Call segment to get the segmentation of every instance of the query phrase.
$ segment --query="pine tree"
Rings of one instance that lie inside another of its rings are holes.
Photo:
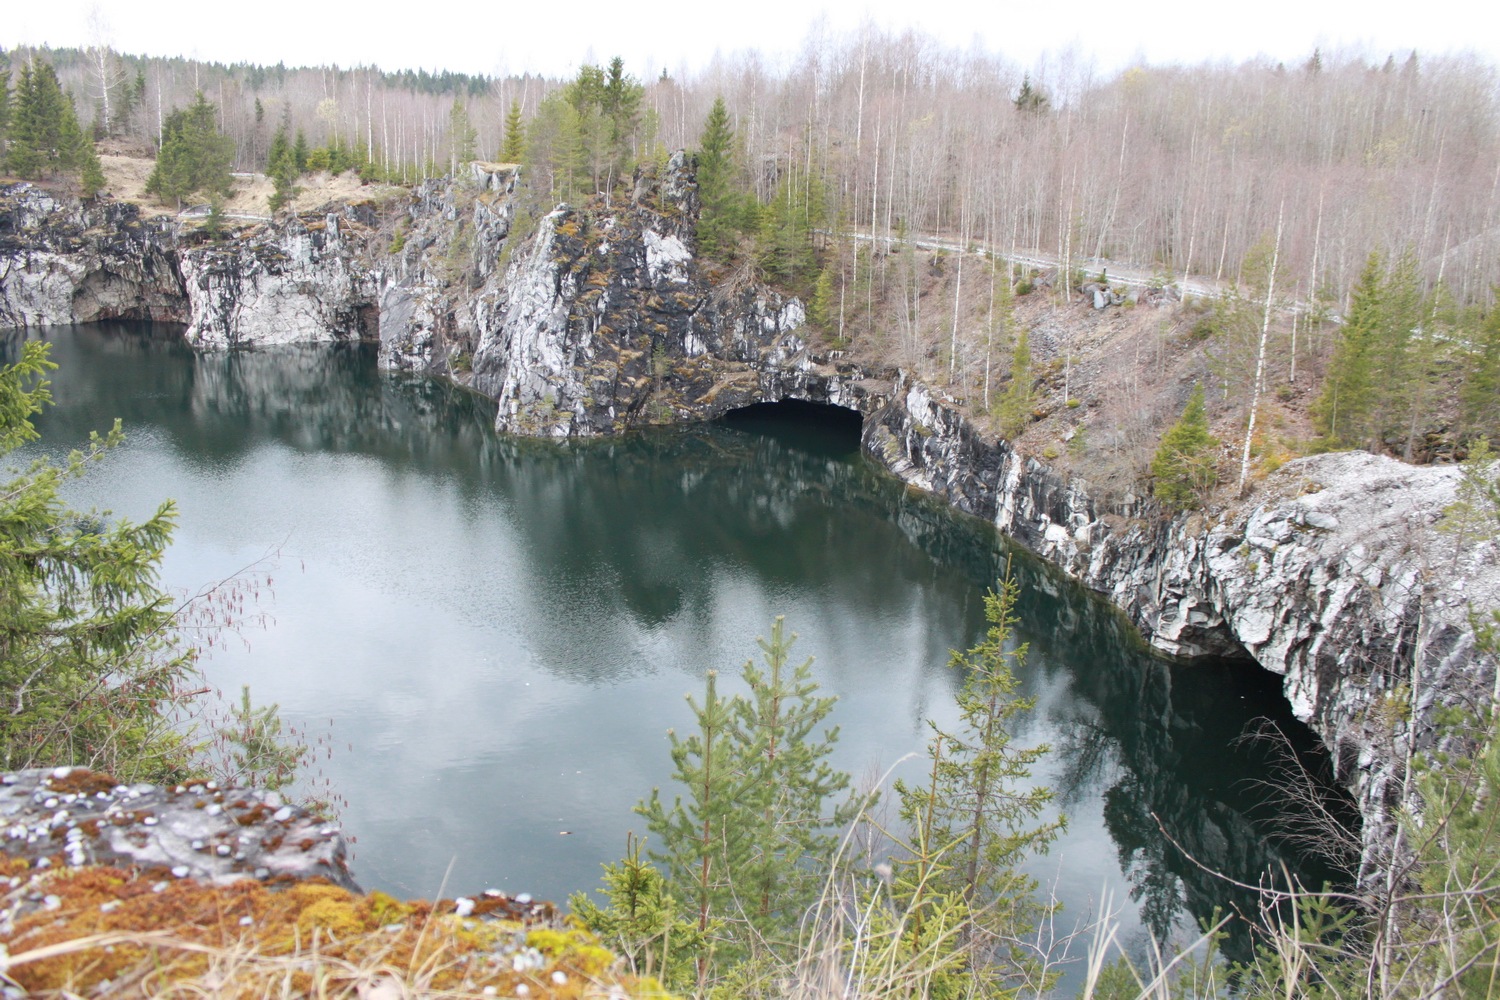
[[[962,726],[950,733],[929,722],[934,734],[929,744],[930,776],[927,785],[912,786],[897,781],[896,790],[913,850],[895,863],[912,898],[899,901],[919,906],[913,916],[922,918],[939,909],[962,919],[969,971],[976,980],[1010,984],[1027,983],[1039,991],[1047,987],[1036,961],[1011,944],[1025,936],[1048,909],[1035,898],[1036,880],[1020,868],[1033,853],[1044,852],[1064,827],[1063,819],[1040,820],[1053,797],[1049,788],[1027,787],[1033,766],[1050,750],[1045,744],[1024,750],[1012,744],[1015,717],[1034,708],[1035,699],[1016,696],[1027,645],[1014,643],[1019,585],[1008,577],[997,592],[985,594],[985,608],[989,627],[983,641],[965,653],[953,653],[949,664],[966,678],[958,697]],[[914,935],[923,933],[918,918],[912,928]]]
[[[624,73],[622,59],[616,55],[612,60],[608,69],[601,97],[601,109],[609,124],[608,138],[610,163],[616,177],[628,176],[631,168],[632,147],[640,122],[640,107],[645,89],[631,76]]]
[[[11,173],[24,178],[33,178],[39,176],[41,160],[32,137],[34,126],[34,83],[31,63],[22,63],[20,76],[17,82],[12,110],[9,115],[5,167]]]
[[[502,162],[515,164],[522,162],[525,152],[525,130],[520,102],[514,99],[506,118],[503,144],[498,157]]]
[[[63,142],[63,132],[66,103],[52,66],[48,63],[39,61],[23,65],[16,92],[15,104],[8,136],[6,165],[11,172],[24,178],[37,179],[58,169],[62,160],[72,152]]]
[[[282,123],[273,138],[269,154],[268,172],[273,183],[273,193],[269,201],[270,210],[274,214],[279,212],[294,200],[298,191],[295,182],[299,175],[292,147],[288,140],[286,123]]]
[[[719,697],[716,671],[707,673],[705,697],[701,706],[689,698],[698,731],[684,739],[669,731],[674,782],[686,793],[677,795],[669,807],[662,801],[659,789],[654,789],[649,799],[635,807],[661,846],[648,852],[652,861],[663,867],[674,894],[684,901],[700,935],[714,932],[722,918],[735,912],[732,870],[749,856],[747,830],[739,804],[746,782],[739,770],[741,754],[733,730],[734,700]],[[699,988],[706,982],[713,953],[706,949],[696,963]]]
[[[735,735],[746,785],[740,821],[750,833],[750,855],[732,866],[730,873],[739,901],[760,940],[776,943],[791,940],[803,915],[817,897],[827,872],[823,868],[836,851],[838,830],[852,818],[848,807],[829,808],[829,802],[849,787],[849,776],[826,763],[838,736],[837,728],[819,732],[837,699],[818,696],[818,686],[811,676],[812,657],[789,669],[790,650],[797,636],[785,634],[783,618],[777,617],[769,639],[756,640],[763,654],[764,672],[748,659],[741,672],[751,695],[734,700]]]
[[[1438,529],[1457,536],[1456,552],[1466,551],[1474,541],[1500,536],[1500,461],[1492,451],[1487,437],[1479,437],[1471,445],[1464,461],[1460,466],[1460,478],[1453,503],[1444,508]]]
[[[309,145],[303,130],[299,128],[297,131],[292,151],[293,155],[293,161],[299,175],[306,172],[308,159],[310,152]]]
[[[117,134],[126,132],[137,109],[144,107],[146,91],[146,81],[143,69],[138,69],[134,80],[131,85],[125,88],[118,103],[115,122],[112,126],[113,132]]]
[[[1153,493],[1168,509],[1184,509],[1200,506],[1208,493],[1218,482],[1216,459],[1218,441],[1210,434],[1202,384],[1198,383],[1194,388],[1179,420],[1164,434],[1152,461]]]
[[[792,173],[784,178],[770,204],[764,206],[757,236],[756,254],[758,262],[770,280],[801,288],[815,280],[816,259],[813,251],[812,236],[814,229],[822,220],[821,209],[814,210],[821,202],[821,184],[814,179],[801,178]]]
[[[1377,350],[1384,321],[1383,284],[1383,259],[1378,251],[1370,254],[1352,297],[1349,314],[1341,330],[1321,393],[1312,410],[1315,425],[1329,442],[1346,445],[1370,440],[1377,392],[1374,377]]]
[[[171,535],[174,513],[169,502],[140,524],[67,508],[59,497],[68,480],[81,475],[121,439],[118,423],[109,436],[93,436],[86,448],[57,463],[42,458],[0,488],[0,668],[0,695],[7,709],[0,716],[0,766],[7,770],[68,762],[107,770],[123,781],[183,777],[192,751],[180,731],[165,717],[167,707],[181,704],[182,681],[192,672],[193,654],[173,644],[171,624],[176,602],[157,585],[160,562]],[[44,376],[51,367],[46,342],[26,341],[17,362],[0,369],[0,453],[8,454],[38,437],[30,420],[50,399]]]
[[[585,190],[590,178],[589,164],[590,126],[585,113],[581,114],[571,105],[565,102],[561,108],[554,157],[555,176],[560,180],[559,189],[565,199],[573,200],[578,193]]]
[[[814,286],[813,294],[808,303],[808,320],[812,325],[825,332],[836,332],[837,320],[833,288],[837,270],[837,257],[831,254],[828,260],[819,274]]]
[[[635,975],[653,976],[674,992],[690,993],[697,981],[696,959],[708,948],[708,938],[694,922],[683,918],[680,906],[660,871],[640,856],[641,841],[628,834],[626,854],[620,862],[604,864],[603,890],[609,905],[601,908],[587,893],[574,893],[569,902],[572,919],[579,921],[626,961]]]
[[[1500,442],[1500,307],[1492,307],[1475,325],[1470,340],[1459,397],[1462,431],[1466,434],[1481,435]]]
[[[697,178],[702,209],[697,227],[697,236],[700,250],[708,256],[722,255],[731,249],[734,231],[738,228],[740,220],[736,211],[739,200],[734,181],[735,161],[734,157],[735,141],[726,106],[722,97],[717,97],[706,120],[697,157]]]
[[[84,198],[93,198],[105,187],[106,181],[98,155],[93,143],[80,133],[78,149],[75,156],[80,174],[80,189]]]
[[[1408,427],[1421,418],[1411,410],[1425,408],[1430,380],[1431,345],[1417,341],[1417,333],[1430,313],[1425,309],[1418,263],[1414,252],[1409,248],[1392,262],[1382,282],[1379,334],[1371,365],[1375,404],[1371,432],[1371,449],[1378,449],[1386,442],[1408,438]]]
[[[80,126],[71,96],[65,96],[62,106],[58,132],[57,166],[60,170],[71,171],[80,168],[87,156],[86,150],[93,151],[92,141]]]
[[[1039,114],[1045,111],[1050,103],[1047,96],[1031,84],[1028,74],[1023,76],[1023,83],[1012,103],[1017,111],[1033,114]]]
[[[218,131],[215,108],[199,91],[195,103],[186,109],[174,110],[164,123],[162,143],[153,172],[147,183],[147,190],[165,201],[174,200],[179,204],[193,193],[227,196],[232,185],[230,171],[234,155],[234,142]]]
[[[792,940],[805,911],[816,897],[836,843],[836,830],[849,820],[850,807],[829,804],[848,787],[849,777],[827,763],[838,730],[817,731],[831,710],[834,699],[818,696],[809,661],[789,670],[789,650],[796,636],[787,636],[778,617],[769,639],[757,640],[763,654],[764,670],[747,660],[741,673],[751,695],[723,698],[718,694],[716,673],[709,672],[702,706],[690,699],[698,731],[685,739],[669,733],[675,780],[683,790],[668,807],[657,790],[637,808],[660,847],[648,854],[664,870],[672,896],[683,900],[698,929],[712,941],[698,964],[699,988],[730,967]]]
[[[11,97],[8,58],[0,52],[0,163],[4,163],[3,156],[10,123]]]
[[[1018,331],[1011,360],[1010,381],[998,404],[998,413],[1001,435],[1009,440],[1019,436],[1030,422],[1034,405],[1032,365],[1028,331],[1024,327]]]
[[[88,136],[80,126],[71,97],[62,92],[52,66],[44,62],[24,64],[17,89],[14,113],[11,117],[5,162],[8,169],[19,176],[34,179],[51,173],[79,171],[84,197],[91,197],[103,188],[104,180],[97,155]]]

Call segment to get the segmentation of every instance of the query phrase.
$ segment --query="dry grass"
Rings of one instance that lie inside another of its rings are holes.
[[[146,192],[146,185],[154,166],[154,159],[127,152],[101,153],[100,158],[106,181],[105,192],[118,200],[140,205],[144,215],[176,214],[176,205],[165,205]],[[353,171],[337,175],[321,172],[300,178],[297,185],[299,192],[291,207],[295,212],[311,211],[329,203],[347,203],[372,198],[384,198],[397,190],[388,185],[365,185]],[[233,191],[223,208],[227,213],[270,216],[269,201],[274,189],[270,179],[262,174],[236,176]]]

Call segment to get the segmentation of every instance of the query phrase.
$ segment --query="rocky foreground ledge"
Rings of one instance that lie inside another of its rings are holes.
[[[341,829],[272,793],[200,782],[169,787],[123,783],[85,768],[61,768],[0,774],[0,976],[29,995],[158,995],[182,988],[230,996],[309,995],[394,998],[423,993],[513,997],[620,998],[656,992],[654,983],[625,975],[614,955],[584,932],[563,925],[553,905],[492,890],[454,899],[406,902],[379,893],[361,894],[349,871]]]

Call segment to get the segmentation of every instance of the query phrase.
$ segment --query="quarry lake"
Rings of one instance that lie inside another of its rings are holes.
[[[919,781],[928,718],[952,727],[959,678],[947,658],[984,634],[982,597],[1011,564],[1022,586],[1020,637],[1031,644],[1022,691],[1038,699],[1017,740],[1054,748],[1033,778],[1054,788],[1068,831],[1030,869],[1064,904],[1062,924],[1094,917],[1109,896],[1130,939],[1191,924],[1220,905],[1247,904],[1162,835],[1161,829],[1205,866],[1250,883],[1283,858],[1271,835],[1283,827],[1261,787],[1276,751],[1241,735],[1269,716],[1305,749],[1311,738],[1291,720],[1274,678],[1240,663],[1169,664],[1150,655],[1113,609],[1005,542],[992,527],[907,488],[859,451],[856,425],[802,409],[583,442],[520,441],[496,435],[489,402],[442,382],[379,372],[373,347],[301,348],[195,355],[166,328],[103,325],[44,331],[55,344],[54,405],[39,421],[45,448],[65,450],[122,418],[127,443],[71,491],[72,502],[140,519],[170,496],[181,514],[163,572],[170,587],[191,591],[246,569],[269,621],[226,640],[202,662],[209,681],[232,698],[245,683],[320,749],[309,775],[336,791],[360,884],[402,896],[458,895],[492,887],[559,900],[599,884],[600,864],[623,855],[628,830],[644,831],[631,807],[658,785],[671,797],[667,730],[692,728],[686,694],[701,695],[704,672],[716,668],[729,683],[779,614],[798,635],[794,659],[812,656],[823,690],[838,695],[836,763],[868,786],[888,772]],[[1284,859],[1316,882],[1326,874]]]

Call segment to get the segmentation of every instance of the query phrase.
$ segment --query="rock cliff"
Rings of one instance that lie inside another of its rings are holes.
[[[61,201],[32,185],[23,183],[0,189],[0,327],[36,327],[116,318],[180,322],[187,319],[185,291],[177,269],[178,243],[176,228],[165,220],[143,220],[135,205],[107,203],[85,209],[77,203]]]
[[[422,186],[414,198],[403,242],[381,294],[381,362],[388,367],[450,375],[499,401],[499,430],[515,433],[562,437],[614,432],[641,423],[704,418],[760,398],[756,370],[804,362],[806,346],[794,335],[806,318],[801,303],[749,282],[740,287],[717,282],[690,250],[699,202],[687,159],[679,152],[658,177],[649,170],[638,175],[630,202],[610,208],[557,206],[513,233],[515,177],[508,173],[480,174],[470,185]]]
[[[375,279],[361,259],[375,220],[370,206],[350,206],[314,219],[292,218],[279,225],[259,227],[238,239],[189,248],[179,255],[179,267],[188,303],[186,339],[199,348],[212,349],[372,338],[376,335]]]
[[[1436,703],[1471,704],[1493,684],[1494,666],[1477,658],[1468,609],[1500,604],[1495,555],[1482,546],[1461,552],[1435,527],[1456,486],[1454,469],[1409,466],[1365,454],[1315,456],[1288,463],[1241,506],[1164,520],[1138,499],[1104,503],[1084,479],[1068,478],[976,430],[957,406],[900,371],[868,370],[811,351],[801,337],[802,303],[698,259],[691,250],[698,203],[689,161],[679,152],[661,171],[639,173],[630,197],[611,204],[536,206],[524,197],[511,170],[478,166],[462,179],[419,185],[404,205],[346,207],[250,229],[230,241],[204,242],[165,223],[141,223],[122,205],[80,211],[21,184],[0,193],[0,323],[26,326],[124,316],[184,321],[189,340],[203,348],[346,338],[379,339],[382,366],[452,378],[497,400],[502,432],[559,437],[612,433],[639,424],[708,419],[749,402],[794,398],[849,407],[864,415],[863,447],[901,478],[996,526],[1114,602],[1156,648],[1173,655],[1237,654],[1281,675],[1293,709],[1325,738],[1361,805],[1371,846],[1379,841],[1398,791],[1390,778],[1401,748],[1427,738],[1426,713]],[[1411,724],[1374,710],[1394,691],[1412,692],[1418,711]]]
[[[1060,477],[1037,461],[976,433],[955,409],[942,405],[921,385],[908,384],[865,422],[864,446],[903,478],[987,520],[1119,606],[1153,646],[1173,656],[1240,655],[1279,675],[1294,713],[1322,736],[1365,818],[1365,865],[1377,864],[1393,808],[1402,799],[1396,772],[1403,753],[1432,739],[1431,710],[1437,703],[1466,707],[1488,705],[1496,683],[1496,665],[1479,656],[1469,618],[1473,610],[1500,606],[1500,556],[1494,541],[1468,546],[1438,529],[1443,509],[1454,501],[1459,474],[1455,467],[1417,467],[1361,452],[1312,456],[1291,462],[1267,479],[1250,501],[1208,519],[1195,513],[1162,520],[1137,500],[1111,508],[1094,499],[1087,482]],[[1416,710],[1409,720],[1386,703],[1390,697],[1408,698]]]

